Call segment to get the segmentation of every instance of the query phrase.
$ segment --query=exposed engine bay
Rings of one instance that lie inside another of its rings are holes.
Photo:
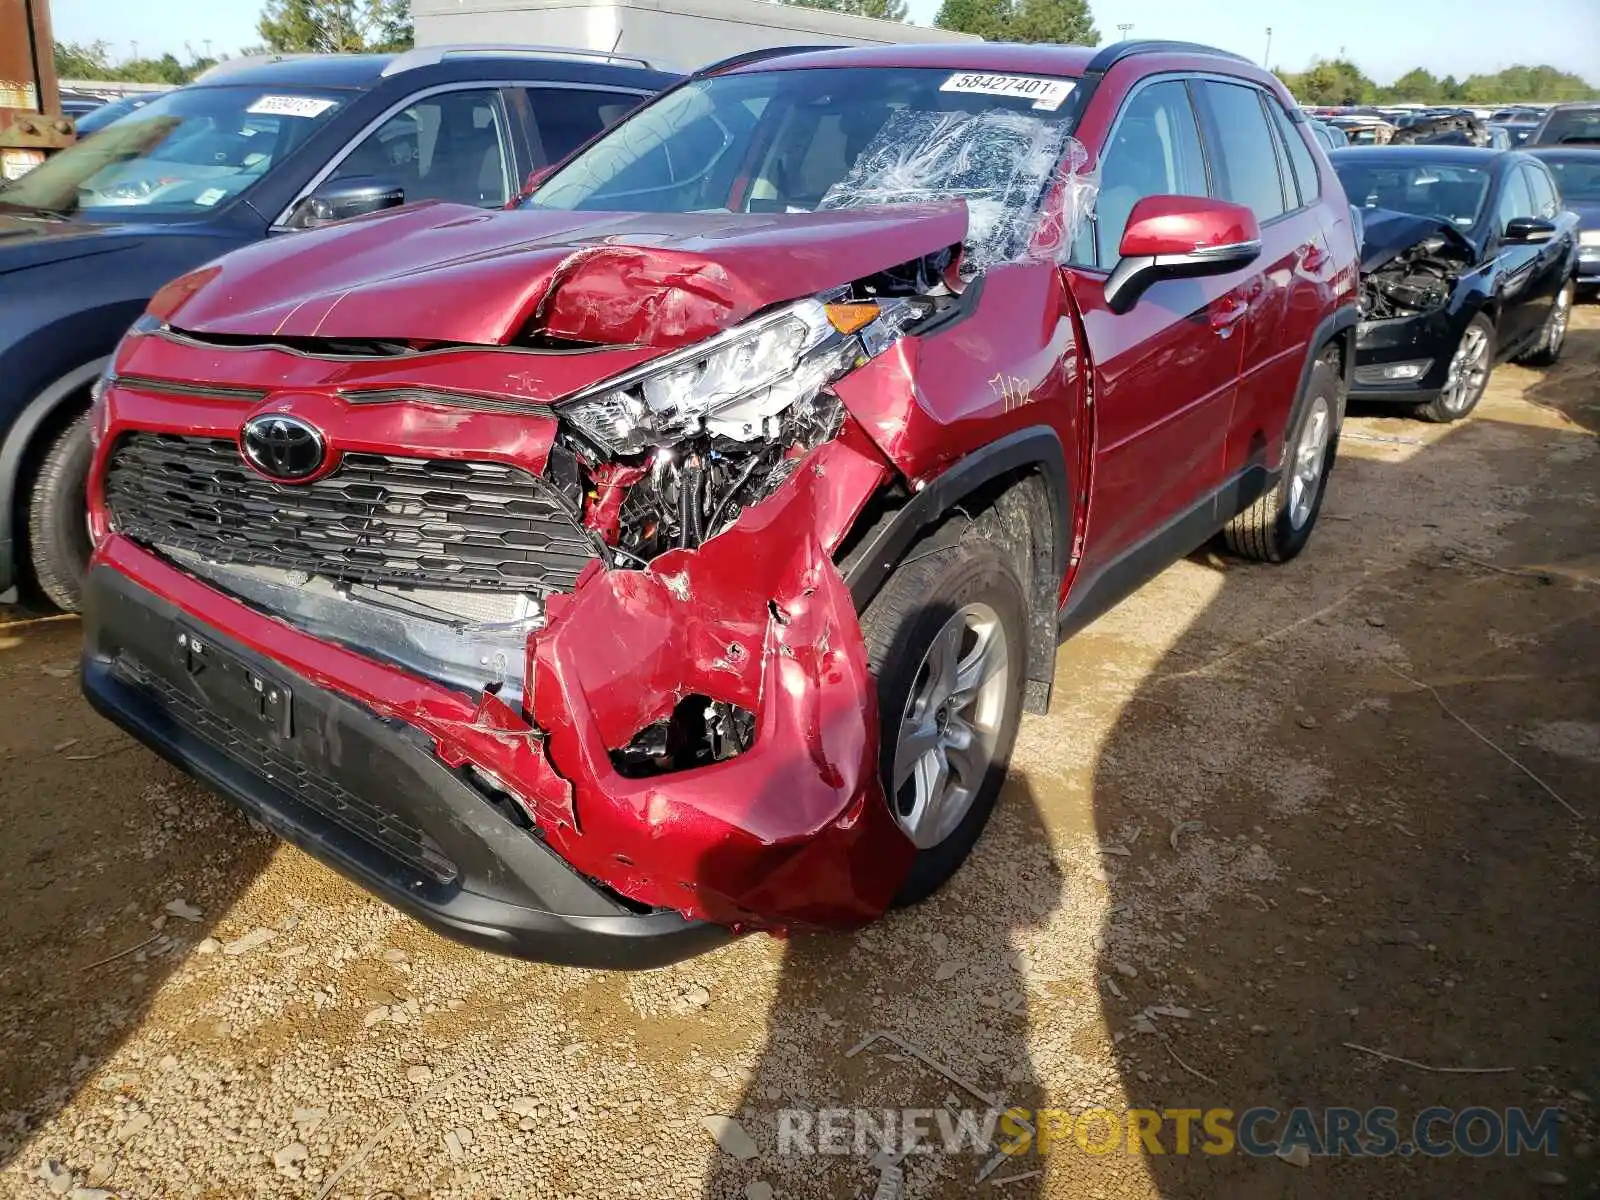
[[[1447,307],[1460,277],[1474,266],[1478,254],[1461,234],[1444,221],[1383,210],[1363,210],[1365,233],[1359,306],[1364,321],[1413,317]]]
[[[571,400],[561,411],[569,419],[552,450],[547,476],[569,499],[603,545],[602,553],[614,567],[643,566],[667,549],[695,549],[781,485],[806,452],[838,435],[845,414],[829,384],[884,351],[899,337],[958,302],[943,279],[956,256],[946,250],[836,290],[822,300],[785,309],[773,327],[692,347],[666,364],[654,362],[637,382],[611,381],[599,396]]]

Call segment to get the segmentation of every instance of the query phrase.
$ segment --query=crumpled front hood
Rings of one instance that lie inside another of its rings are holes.
[[[1463,252],[1471,261],[1477,258],[1478,250],[1470,240],[1448,221],[1385,209],[1362,209],[1363,227],[1361,269],[1364,274],[1372,272],[1431,237],[1442,236],[1459,252]]]
[[[294,338],[409,340],[489,345],[513,342],[526,332],[576,342],[668,348],[698,341],[771,304],[801,297],[960,243],[966,232],[966,207],[957,204],[873,208],[802,214],[595,214],[531,209],[491,212],[460,205],[431,202],[245,248],[164,288],[150,308],[177,328],[201,334]]]

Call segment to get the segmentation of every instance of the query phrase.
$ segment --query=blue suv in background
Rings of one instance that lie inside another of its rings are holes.
[[[162,95],[0,189],[0,594],[20,584],[64,609],[75,609],[88,556],[84,488],[91,453],[84,414],[93,388],[118,341],[161,285],[243,244],[418,200],[439,199],[498,209],[518,193],[529,174],[558,160],[678,78],[642,60],[584,51],[487,46],[422,48],[397,55],[313,56],[244,59],[222,64],[195,84]]]

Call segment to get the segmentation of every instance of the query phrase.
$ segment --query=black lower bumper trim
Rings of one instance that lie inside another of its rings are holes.
[[[206,648],[256,677],[279,681],[293,694],[292,735],[233,719],[207,688],[219,685],[178,652],[178,636],[196,625],[171,604],[103,565],[91,571],[85,589],[84,693],[97,711],[244,809],[276,833],[445,936],[488,950],[534,960],[601,969],[646,969],[665,965],[717,946],[733,936],[725,927],[687,920],[673,911],[637,912],[577,873],[536,837],[494,809],[476,789],[437,760],[422,734],[318,686],[209,629]]]

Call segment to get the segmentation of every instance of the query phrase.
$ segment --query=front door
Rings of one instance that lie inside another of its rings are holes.
[[[1205,278],[1165,280],[1154,284],[1127,313],[1113,313],[1103,300],[1106,276],[1116,264],[1121,237],[1135,202],[1151,195],[1211,195],[1189,82],[1172,76],[1147,83],[1131,95],[1113,125],[1100,161],[1101,183],[1093,228],[1081,238],[1066,272],[1067,283],[1080,310],[1095,363],[1093,413],[1096,442],[1087,529],[1079,578],[1086,580],[1188,514],[1219,487],[1228,422],[1241,362],[1242,333],[1256,270]]]

